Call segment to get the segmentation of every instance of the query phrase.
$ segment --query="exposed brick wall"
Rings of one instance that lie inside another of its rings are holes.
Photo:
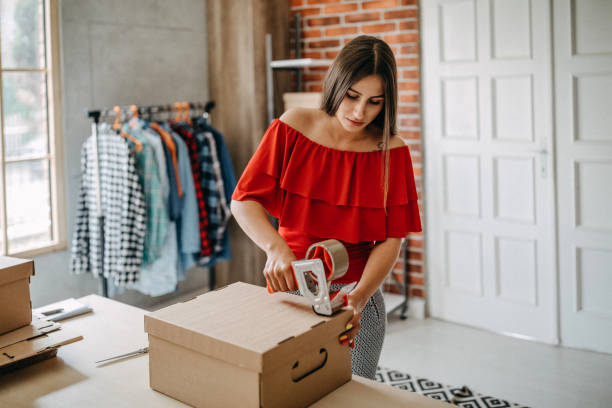
[[[292,57],[295,57],[294,50],[293,16],[299,12],[301,16],[302,58],[333,59],[337,55],[342,46],[355,37],[362,34],[369,34],[382,39],[389,44],[395,54],[398,68],[399,103],[398,108],[398,126],[401,137],[409,141],[419,196],[422,221],[424,217],[422,206],[422,161],[420,91],[419,13],[417,0],[342,1],[334,0],[288,0],[292,2],[290,9],[291,17]],[[400,257],[394,268],[394,273],[399,280],[403,281],[403,270],[406,261],[409,272],[410,294],[415,297],[425,297],[424,270],[424,243],[422,234],[412,234],[408,237],[406,251]],[[328,67],[323,66],[303,70],[303,91],[321,91],[323,77]]]

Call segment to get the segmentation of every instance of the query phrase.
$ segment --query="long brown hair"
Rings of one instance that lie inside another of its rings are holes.
[[[394,54],[388,45],[384,41],[372,36],[362,35],[355,38],[345,45],[335,59],[326,74],[323,85],[323,91],[321,109],[331,116],[335,115],[350,86],[370,75],[379,75],[383,83],[384,103],[383,108],[371,124],[382,131],[383,152],[382,159],[381,185],[384,193],[383,204],[386,209],[389,175],[389,148],[390,138],[397,133],[396,124],[398,91],[397,86],[397,69]]]

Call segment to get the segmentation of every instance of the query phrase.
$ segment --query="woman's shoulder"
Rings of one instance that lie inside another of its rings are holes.
[[[294,107],[289,109],[281,115],[279,119],[280,121],[304,135],[310,134],[314,123],[318,123],[320,119],[324,117],[325,113],[319,109],[298,107]]]
[[[376,129],[370,129],[370,140],[372,144],[376,146],[374,150],[382,150],[383,146],[383,133],[381,129],[374,128]],[[407,145],[404,139],[400,137],[400,136],[396,134],[391,136],[389,140],[389,149],[393,149],[405,146]]]
[[[389,148],[392,149],[400,147],[407,146],[406,140],[402,138],[398,135],[396,134],[391,137],[389,141]]]

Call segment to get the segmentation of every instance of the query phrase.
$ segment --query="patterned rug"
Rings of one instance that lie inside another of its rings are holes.
[[[467,386],[457,387],[442,384],[425,378],[415,377],[402,372],[381,367],[377,367],[376,380],[379,382],[384,383],[429,397],[450,403],[461,407],[472,408],[500,408],[504,407],[521,408],[528,408],[526,406],[510,402],[497,398],[473,392]]]

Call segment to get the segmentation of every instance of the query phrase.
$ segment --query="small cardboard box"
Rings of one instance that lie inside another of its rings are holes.
[[[283,94],[284,110],[286,111],[292,108],[296,107],[313,108],[317,109],[320,107],[322,98],[322,92],[288,92]]]
[[[34,275],[34,262],[31,260],[20,259],[8,257],[0,257],[0,333],[4,333],[29,324],[31,321],[31,304],[29,286],[29,280],[30,276]]]
[[[145,330],[149,335],[149,363],[151,388],[193,406],[220,407],[305,407],[351,380],[351,361],[349,348],[340,344],[338,339],[351,315],[351,310],[343,310],[331,317],[317,316],[306,298],[286,293],[268,294],[265,288],[239,282],[182,303],[178,303],[145,316]]]

